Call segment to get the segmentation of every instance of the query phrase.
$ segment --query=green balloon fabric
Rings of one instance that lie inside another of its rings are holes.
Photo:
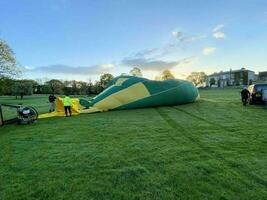
[[[144,78],[131,76],[120,76],[113,79],[110,83],[108,88],[94,98],[90,103],[91,107],[87,109],[88,113],[92,112],[112,110],[116,110],[129,109],[150,107],[178,105],[183,104],[190,103],[195,101],[199,95],[198,90],[192,83],[188,81],[175,79],[171,80],[158,81],[150,80]],[[80,101],[83,105],[85,103]]]

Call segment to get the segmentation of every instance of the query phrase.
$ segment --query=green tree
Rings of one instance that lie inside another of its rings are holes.
[[[51,94],[52,92],[51,87],[49,85],[45,84],[46,85],[42,85],[40,91],[41,89],[41,94]]]
[[[37,81],[35,80],[29,79],[25,79],[24,82],[28,82],[32,84],[33,89],[33,93],[37,93],[39,85]]]
[[[210,81],[210,86],[211,86],[216,84],[216,80],[213,78],[211,78]]]
[[[103,90],[107,88],[110,81],[114,78],[112,74],[107,73],[102,75],[101,75],[99,83]]]
[[[198,86],[203,84],[204,82],[205,84],[206,77],[207,77],[205,73],[203,72],[192,72],[187,78],[187,80],[191,81],[195,86]]]
[[[92,88],[93,94],[98,94],[102,92],[103,90],[103,88],[100,82],[101,81],[96,81],[94,85],[93,86],[93,90]]]
[[[94,94],[94,86],[91,80],[89,80],[87,87],[87,89],[86,94],[91,95],[89,94]]]
[[[89,84],[85,83],[87,82],[80,81],[79,84],[79,86],[80,94],[84,95],[89,94],[88,91]]]
[[[61,94],[63,91],[64,85],[61,81],[56,79],[52,79],[52,80],[46,82],[45,84],[49,85],[49,87],[50,87],[53,94]]]
[[[12,95],[12,88],[15,81],[15,80],[8,77],[0,76],[0,95]]]
[[[140,68],[134,67],[130,72],[130,73],[132,76],[141,77],[143,76]]]
[[[78,95],[76,94],[80,94],[80,85],[78,81],[73,80],[72,82],[71,80],[71,84],[72,92],[71,94]]]
[[[16,80],[14,84],[12,89],[13,93],[16,97],[17,99],[17,95],[18,97],[19,95],[22,100],[25,95],[32,95],[33,91],[33,85],[31,81],[27,80]]]
[[[73,92],[71,87],[65,86],[64,87],[62,90],[64,93],[65,94],[69,94],[69,95],[74,93],[71,92]]]
[[[0,77],[3,76],[12,76],[17,75],[19,71],[17,67],[16,66],[16,60],[13,52],[11,48],[10,48],[6,42],[0,39]]]
[[[172,74],[170,70],[164,70],[161,75],[160,79],[162,80],[175,79],[174,75]]]

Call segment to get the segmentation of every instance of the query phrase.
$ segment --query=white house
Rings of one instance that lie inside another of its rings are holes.
[[[206,82],[207,86],[211,86],[222,87],[236,85],[248,85],[252,83],[256,80],[255,73],[256,72],[243,68],[242,68],[238,70],[231,70],[223,72],[223,71],[216,73],[211,74],[207,76]]]

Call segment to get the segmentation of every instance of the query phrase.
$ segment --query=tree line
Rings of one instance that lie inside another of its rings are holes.
[[[25,95],[40,94],[60,94],[83,95],[94,95],[98,94],[108,87],[109,82],[114,78],[112,74],[107,73],[102,75],[101,75],[99,80],[94,83],[90,81],[86,82],[85,81],[67,80],[64,81],[56,79],[53,79],[43,82],[43,84],[41,80],[35,80],[27,79],[19,80],[12,78],[8,76],[0,76],[0,95],[12,95],[16,96],[16,98],[20,97],[22,99]],[[173,79],[174,77],[169,70],[165,70],[159,78],[160,80]],[[135,76],[142,77],[142,73],[139,68],[135,67],[127,74],[122,75],[130,75]]]
[[[71,80],[72,81],[64,80],[53,79],[42,82],[39,80],[24,79],[20,80],[14,78],[20,73],[17,67],[16,59],[12,50],[5,41],[0,39],[0,95],[12,95],[22,98],[26,95],[39,94],[61,94],[84,95],[93,95],[98,94],[108,87],[109,82],[114,78],[112,74],[106,73],[100,76],[99,80],[94,83],[90,82]],[[191,81],[196,85],[204,84],[206,76],[204,72],[193,72],[186,78]],[[164,70],[159,76],[155,77],[156,80],[160,80],[175,79],[174,75],[172,74],[170,70]],[[142,71],[138,67],[134,67],[128,74],[121,74],[124,75],[131,75],[133,76],[142,77]]]
[[[103,74],[100,78],[100,80],[95,82],[94,84],[90,81],[87,82],[83,81],[78,81],[74,80],[68,81],[64,81],[56,79],[52,79],[43,83],[41,83],[35,80],[28,79],[18,80],[8,77],[0,77],[0,95],[12,95],[22,98],[26,95],[39,94],[60,94],[83,95],[88,95],[97,94],[103,91],[108,85],[109,81],[113,79],[113,75],[106,73],[108,74]]]

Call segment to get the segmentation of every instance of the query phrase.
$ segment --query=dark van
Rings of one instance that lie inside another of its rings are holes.
[[[262,92],[263,90],[267,90],[267,84],[253,84],[255,85],[250,85],[248,88],[248,90],[250,93],[249,103],[252,105],[253,104],[259,103],[263,103],[262,96]]]

